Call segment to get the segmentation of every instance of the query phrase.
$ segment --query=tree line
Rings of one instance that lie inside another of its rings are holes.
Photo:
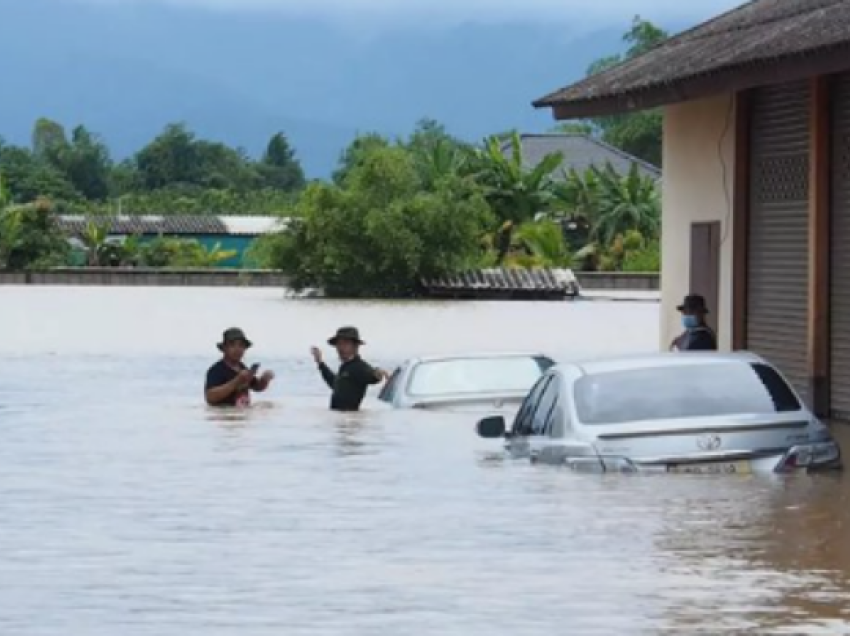
[[[285,134],[277,133],[270,138],[263,156],[254,160],[242,149],[232,148],[223,143],[200,139],[184,124],[172,124],[133,156],[121,162],[114,162],[104,141],[85,127],[79,125],[68,135],[61,124],[43,117],[34,124],[30,147],[10,145],[0,140],[0,196],[12,203],[31,203],[40,197],[50,199],[57,211],[71,213],[106,213],[121,210],[131,213],[225,213],[246,210],[256,213],[271,213],[282,210],[305,184],[304,172]]]

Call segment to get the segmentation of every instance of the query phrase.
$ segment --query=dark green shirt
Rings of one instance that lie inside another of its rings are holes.
[[[318,367],[324,380],[333,391],[331,399],[330,408],[337,411],[358,411],[366,393],[368,386],[378,384],[381,380],[376,370],[358,356],[343,363],[335,375],[323,361]]]

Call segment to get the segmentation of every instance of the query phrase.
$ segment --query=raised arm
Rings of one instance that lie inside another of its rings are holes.
[[[319,362],[318,368],[323,379],[330,389],[334,389],[336,380],[336,376],[330,368],[323,362]]]

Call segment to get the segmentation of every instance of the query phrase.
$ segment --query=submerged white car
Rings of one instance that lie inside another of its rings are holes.
[[[555,362],[541,353],[507,352],[419,357],[409,359],[394,371],[377,398],[392,407],[400,409],[429,409],[515,413],[531,388]]]
[[[592,472],[622,472],[719,473],[784,472],[842,467],[841,453],[828,428],[810,412],[780,373],[763,359],[753,354],[673,353],[583,363],[563,364],[550,368],[528,394],[508,431],[503,416],[486,417],[477,424],[479,436],[491,439],[506,438],[506,449],[510,456]]]

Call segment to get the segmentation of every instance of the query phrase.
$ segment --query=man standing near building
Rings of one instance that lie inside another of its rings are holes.
[[[232,328],[225,331],[221,343],[216,345],[223,355],[222,359],[210,367],[207,373],[205,385],[205,400],[211,406],[249,406],[251,401],[250,391],[261,392],[267,389],[274,377],[273,371],[265,371],[261,376],[257,375],[259,365],[249,368],[243,363],[243,357],[252,344],[241,329]]]
[[[716,337],[714,333],[704,320],[708,312],[703,296],[692,294],[685,297],[683,302],[677,309],[681,315],[682,324],[685,331],[671,343],[671,350],[686,351],[717,351]]]
[[[324,363],[322,352],[316,347],[311,348],[311,352],[323,379],[332,391],[330,406],[331,410],[340,411],[358,411],[369,386],[378,384],[389,377],[385,371],[372,367],[359,356],[359,348],[365,344],[361,339],[358,330],[354,327],[342,327],[327,343],[336,348],[342,365],[336,374]]]

